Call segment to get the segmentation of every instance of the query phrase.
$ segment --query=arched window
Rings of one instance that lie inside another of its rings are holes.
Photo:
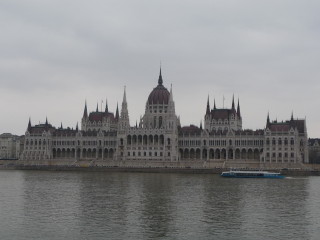
[[[162,126],[162,116],[160,116],[159,119],[159,128],[163,127]]]
[[[156,116],[154,116],[154,124],[153,125],[155,129],[157,125],[156,124]]]
[[[291,138],[290,143],[292,145],[294,145],[294,140],[295,139]]]

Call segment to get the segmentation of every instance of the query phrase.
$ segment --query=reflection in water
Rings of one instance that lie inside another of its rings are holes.
[[[143,174],[142,177],[143,177],[141,203],[141,217],[143,229],[143,233],[146,238],[161,238],[169,235],[170,230],[172,223],[173,218],[172,213],[174,212],[173,205],[171,198],[172,194],[172,187],[174,186],[175,180],[174,175],[160,174]]]
[[[227,179],[211,175],[124,173],[82,172],[5,171],[0,171],[0,212],[2,220],[0,224],[0,239],[196,239],[318,239],[320,223],[320,177],[286,179],[282,180],[272,179]]]

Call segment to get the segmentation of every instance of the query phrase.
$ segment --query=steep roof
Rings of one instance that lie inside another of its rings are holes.
[[[296,129],[297,129],[299,133],[305,133],[305,121],[304,119],[296,120],[292,120],[294,119],[287,121],[283,122],[279,122],[275,121],[267,123],[267,128],[274,132],[288,132],[291,128]]]
[[[115,119],[114,114],[109,112],[91,112],[89,115],[89,121],[93,122],[97,122],[101,121],[102,123],[103,118],[110,118],[113,122]]]
[[[235,117],[237,113],[236,113],[235,109],[212,109],[210,113],[213,119],[217,120],[221,119],[222,120],[229,119],[227,120],[231,119],[231,117],[232,113]]]

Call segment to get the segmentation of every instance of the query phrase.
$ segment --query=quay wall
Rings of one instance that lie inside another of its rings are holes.
[[[107,161],[103,160],[83,160],[79,161],[64,159],[56,159],[54,160],[30,160],[26,161],[22,160],[0,160],[0,169],[37,170],[73,171],[98,171],[121,172],[157,172],[180,173],[214,173],[219,174],[223,171],[227,171],[231,168],[240,169],[255,170],[259,169],[264,170],[278,171],[285,175],[298,176],[320,176],[320,164],[262,164],[257,161],[250,160],[246,161],[216,161],[199,161],[201,160],[172,162],[168,161],[149,161],[145,160],[125,161],[119,161],[111,160]]]

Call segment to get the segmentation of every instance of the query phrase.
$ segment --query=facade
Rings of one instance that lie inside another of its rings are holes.
[[[0,135],[0,159],[16,159],[19,157],[20,153],[20,139],[18,136],[10,134],[11,133],[4,133]]]
[[[120,113],[117,105],[116,114],[109,112],[107,103],[104,111],[97,110],[88,114],[87,105],[85,104],[83,116],[81,122],[81,130],[78,126],[74,129],[53,126],[47,122],[32,127],[30,119],[25,136],[24,149],[20,159],[29,160],[68,159],[72,161],[87,160],[118,161],[165,161],[169,162],[188,161],[243,161],[250,160],[265,163],[308,163],[308,142],[306,124],[305,119],[294,119],[292,115],[290,120],[284,122],[270,121],[268,114],[265,129],[253,130],[243,130],[239,99],[236,108],[233,97],[230,109],[226,108],[221,109],[217,108],[215,102],[212,110],[208,99],[204,120],[204,126],[181,126],[179,117],[176,115],[172,87],[168,90],[163,84],[161,68],[157,86],[152,90],[147,99],[144,115],[135,126],[130,126],[128,106],[125,88]]]
[[[319,164],[320,162],[320,139],[316,138],[310,138],[308,142],[309,148],[309,162],[311,163],[315,163]]]

